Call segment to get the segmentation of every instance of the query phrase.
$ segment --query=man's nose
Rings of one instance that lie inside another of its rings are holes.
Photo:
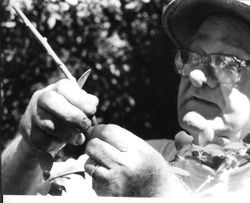
[[[208,73],[205,73],[204,70],[199,69],[196,69],[192,70],[189,74],[189,78],[193,86],[198,87],[198,88],[203,86],[205,84],[209,86],[210,88],[214,88],[217,84],[217,80],[214,78],[209,76]]]

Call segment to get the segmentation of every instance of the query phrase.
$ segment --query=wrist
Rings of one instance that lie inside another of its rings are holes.
[[[38,158],[36,152],[35,154],[33,148],[29,145],[21,134],[18,134],[16,138],[15,139],[16,146],[17,152],[18,155],[21,156],[25,157],[25,159],[32,159],[37,160],[38,163]]]
[[[160,186],[157,192],[156,191],[156,196],[168,196],[172,197],[172,196],[176,198],[177,197],[181,194],[181,198],[183,198],[183,196],[189,196],[190,194],[189,190],[188,189],[183,182],[180,176],[176,174],[172,166],[167,163],[166,169],[165,172],[163,170],[163,178],[161,178],[161,181],[163,181],[159,184]]]
[[[26,153],[26,156],[28,156],[37,160],[40,165],[40,167],[42,170],[44,179],[45,179],[49,178],[50,174],[50,171],[53,165],[53,159],[52,154],[37,147],[26,134],[24,134],[20,135],[21,138],[20,143],[20,147],[22,152]]]
[[[42,179],[42,175],[40,167],[38,158],[32,151],[27,144],[23,139],[21,135],[17,135],[8,145],[4,150],[2,154],[2,162],[1,166],[2,172],[2,188],[4,194],[35,194],[34,190],[35,188],[35,184]]]

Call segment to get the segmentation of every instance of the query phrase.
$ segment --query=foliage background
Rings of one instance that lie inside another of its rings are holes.
[[[1,85],[1,101],[2,109],[1,132],[1,151],[9,140],[13,138],[17,130],[19,120],[25,109],[34,91],[60,79],[64,77],[57,69],[54,63],[43,48],[21,21],[10,7],[10,3],[18,5],[43,36],[45,36],[52,47],[76,78],[89,68],[93,69],[92,73],[85,86],[87,91],[98,96],[100,100],[97,116],[99,123],[115,123],[126,128],[144,139],[163,138],[172,138],[179,129],[176,114],[176,103],[178,79],[173,69],[168,50],[174,47],[163,31],[161,24],[161,16],[163,5],[169,1],[155,0],[65,0],[18,0],[8,1],[4,0],[2,4],[1,11],[1,58],[2,62]],[[66,146],[61,154],[62,157],[72,156],[76,157],[82,152],[83,147]]]

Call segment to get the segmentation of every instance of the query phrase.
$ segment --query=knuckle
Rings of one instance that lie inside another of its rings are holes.
[[[73,125],[73,127],[77,127],[77,128],[81,127],[86,128],[88,127],[88,119],[86,119],[86,116],[76,109],[74,110],[69,111],[71,112],[65,113],[64,112],[63,119],[63,120],[65,123]]]
[[[71,81],[68,79],[62,79],[56,83],[55,87],[55,91],[60,92],[64,92],[62,91],[66,89],[64,88],[70,88],[72,87],[73,89],[73,85],[72,81]]]
[[[39,94],[38,100],[38,104],[42,105],[46,105],[48,100],[49,99],[53,98],[54,94],[53,92],[49,90],[50,91],[44,91]]]
[[[115,180],[114,175],[111,173],[107,174],[107,175],[103,177],[103,181],[107,183],[109,185],[113,185],[111,184],[115,182]]]
[[[53,88],[54,84],[50,84],[52,85],[49,85],[46,87],[35,91],[32,96],[31,100],[36,100],[40,99],[41,96],[44,96],[42,95],[47,93],[45,92],[51,91]]]
[[[94,115],[97,109],[96,106],[93,105],[87,102],[85,103],[84,104],[84,109],[86,114],[90,115]]]
[[[86,152],[88,155],[92,155],[96,153],[95,152],[99,142],[98,143],[98,138],[94,138],[90,140],[89,140],[86,147]]]
[[[69,123],[71,123],[77,120],[78,118],[78,114],[74,111],[69,112],[71,113],[64,114],[63,118],[64,122]]]
[[[40,100],[40,98],[44,91],[42,90],[38,90],[34,92],[29,103],[29,105],[31,105],[35,102]]]
[[[90,111],[91,115],[94,115],[96,113],[97,109],[97,107],[95,106],[93,106],[92,109],[91,113]]]
[[[36,90],[33,95],[32,97],[36,98],[40,96],[39,95],[44,91],[42,90]]]
[[[98,106],[99,102],[99,100],[97,96],[90,94],[89,93],[89,97],[91,101],[94,106]]]
[[[93,95],[95,104],[97,107],[99,103],[99,101],[98,97]]]
[[[108,124],[104,126],[101,132],[102,137],[106,138],[107,137],[112,134],[113,135],[118,134],[120,130],[120,127],[118,125],[112,124]]]

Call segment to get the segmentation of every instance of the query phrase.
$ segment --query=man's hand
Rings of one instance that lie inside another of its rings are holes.
[[[98,195],[109,196],[135,196],[139,197],[154,196],[160,196],[171,195],[176,188],[181,188],[180,192],[183,188],[175,174],[172,172],[171,168],[162,156],[144,141],[130,132],[116,125],[110,124],[108,125],[99,125],[89,128],[88,132],[89,132],[90,139],[87,144],[86,153],[90,156],[85,165],[85,169],[93,178],[93,187]]]
[[[83,144],[85,140],[84,134],[91,125],[91,117],[95,114],[98,103],[98,98],[85,92],[86,91],[80,89],[77,84],[67,79],[63,79],[58,82],[47,87],[41,90],[36,91],[32,97],[26,110],[21,120],[19,129],[21,134],[25,133],[25,135],[29,137],[36,147],[50,152],[55,153],[66,143],[77,145]]]

